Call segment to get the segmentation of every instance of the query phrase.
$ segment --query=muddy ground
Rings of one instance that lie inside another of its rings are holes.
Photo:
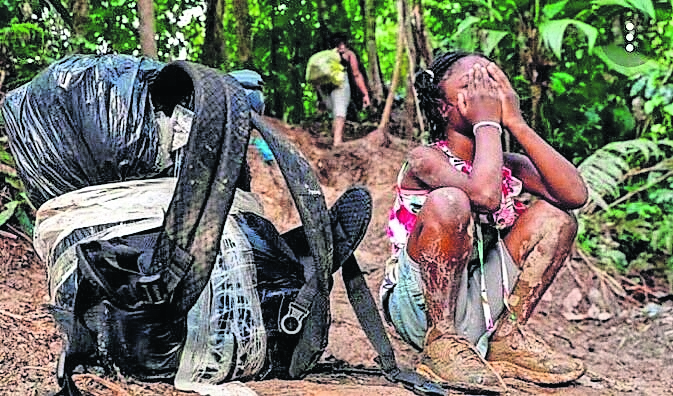
[[[671,371],[673,364],[673,305],[670,301],[647,305],[623,301],[610,293],[608,282],[600,271],[589,268],[575,253],[541,303],[529,326],[552,345],[585,361],[589,372],[578,381],[561,387],[545,388],[509,381],[511,394],[596,395],[656,395],[673,394]],[[0,395],[48,395],[57,390],[54,372],[62,341],[46,308],[46,272],[27,239],[15,230],[5,230],[0,237]],[[397,171],[410,144],[395,138],[389,147],[382,148],[367,138],[348,142],[336,151],[328,148],[329,140],[317,134],[283,126],[289,138],[300,147],[319,173],[329,204],[352,183],[368,186],[373,196],[375,213],[367,235],[357,254],[371,288],[376,296],[388,250],[384,229]],[[303,381],[272,380],[246,383],[260,395],[408,395],[412,393],[377,376],[349,373],[323,373],[309,376]],[[343,284],[337,274],[332,299],[332,323],[329,345],[323,357],[324,362],[346,362],[350,368],[373,368],[375,354],[350,307]],[[299,223],[278,168],[263,164],[254,149],[249,154],[253,177],[253,188],[262,198],[268,215],[281,231]],[[168,384],[147,384],[86,374],[76,376],[76,381],[87,395],[189,395],[175,390]],[[418,356],[396,336],[393,329],[389,328],[400,364],[411,368]]]

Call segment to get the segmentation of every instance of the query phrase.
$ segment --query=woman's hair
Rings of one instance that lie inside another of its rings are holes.
[[[444,136],[447,121],[440,111],[441,101],[444,94],[439,88],[439,84],[451,70],[452,66],[459,60],[471,55],[483,56],[483,54],[459,51],[451,51],[440,54],[436,57],[428,69],[417,71],[415,81],[415,88],[419,101],[419,105],[428,125],[429,138],[431,142],[441,140]]]
[[[348,34],[344,32],[336,32],[331,35],[329,42],[330,42],[331,49],[332,48],[337,47],[340,43],[344,43],[347,47],[349,42]]]

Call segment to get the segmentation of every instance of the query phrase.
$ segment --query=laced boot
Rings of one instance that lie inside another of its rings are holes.
[[[482,394],[486,393],[493,394],[498,394],[506,392],[506,386],[500,377],[479,354],[474,346],[466,339],[457,335],[443,334],[433,330],[428,333],[421,361],[416,369],[418,373],[436,382],[443,383],[452,388],[458,388],[473,393]]]
[[[494,337],[489,344],[489,351],[486,357],[494,369],[504,378],[513,378],[539,384],[561,384],[576,380],[585,373],[585,367],[582,361],[571,357],[560,352],[555,351],[541,339],[533,333],[527,333],[517,324],[509,334],[501,337]]]

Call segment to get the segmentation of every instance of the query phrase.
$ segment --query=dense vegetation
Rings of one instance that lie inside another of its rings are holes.
[[[582,252],[608,269],[627,275],[645,271],[668,278],[673,286],[673,32],[673,3],[669,0],[462,0],[449,2],[434,0],[205,0],[155,0],[0,0],[0,95],[30,80],[38,71],[69,52],[147,54],[163,61],[186,58],[226,70],[244,67],[255,69],[265,76],[268,114],[296,124],[315,114],[315,94],[303,80],[307,57],[325,46],[330,32],[348,31],[354,49],[366,67],[375,110],[364,116],[377,122],[394,75],[398,77],[395,104],[406,120],[390,133],[419,140],[421,120],[416,116],[412,86],[413,71],[431,61],[432,49],[457,48],[480,51],[500,63],[515,83],[530,122],[542,136],[580,167],[592,190],[591,202],[578,213],[582,225],[577,243]],[[0,225],[11,219],[30,233],[29,213],[33,210],[22,190],[4,139],[0,143],[1,198]]]

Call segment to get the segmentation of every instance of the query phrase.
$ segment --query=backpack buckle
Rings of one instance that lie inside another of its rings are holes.
[[[292,335],[299,333],[303,325],[303,321],[308,315],[309,311],[300,305],[295,302],[291,302],[289,305],[289,309],[287,314],[281,319],[280,323],[280,327],[283,332],[287,334]],[[289,326],[285,323],[290,319]]]
[[[136,289],[136,296],[141,304],[154,305],[162,304],[166,302],[164,289],[160,274],[156,274],[152,275],[148,275],[140,277],[137,282]]]

